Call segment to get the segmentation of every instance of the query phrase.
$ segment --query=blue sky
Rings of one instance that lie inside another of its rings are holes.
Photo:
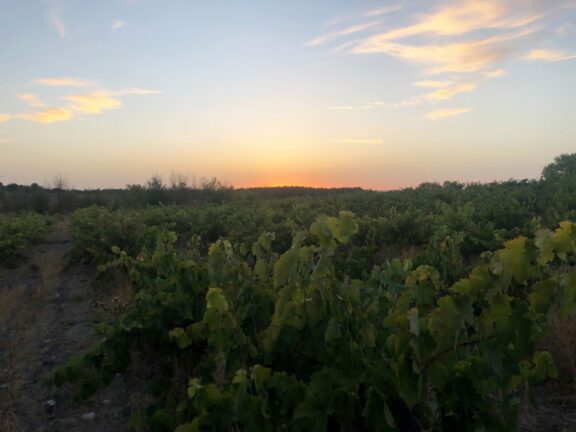
[[[0,182],[45,183],[60,172],[76,187],[109,187],[142,182],[154,172],[168,177],[173,170],[198,177],[216,176],[237,186],[298,184],[317,186],[358,186],[381,189],[415,185],[424,181],[485,181],[537,177],[542,167],[560,153],[576,151],[576,124],[571,117],[576,107],[576,2],[571,0],[347,1],[271,1],[45,0],[0,0]]]

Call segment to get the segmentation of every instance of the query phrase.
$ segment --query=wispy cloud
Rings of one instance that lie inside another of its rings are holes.
[[[45,78],[37,79],[33,81],[34,84],[42,86],[59,87],[76,87],[74,88],[92,87],[96,85],[93,81],[73,78],[63,77],[58,77],[56,78]]]
[[[126,26],[127,24],[126,22],[118,19],[117,19],[113,22],[112,27],[113,30],[118,30]]]
[[[403,3],[398,3],[398,4],[377,8],[366,11],[362,13],[349,15],[349,16],[340,17],[332,19],[323,24],[326,27],[333,26],[347,22],[356,21],[366,18],[370,18],[379,17],[393,13],[399,11],[403,9],[404,5]]]
[[[116,92],[116,94],[121,95],[144,95],[159,94],[163,93],[162,91],[158,90],[149,89],[133,88],[127,88],[129,89],[122,90],[118,92]]]
[[[430,112],[426,114],[425,118],[431,120],[437,120],[460,115],[473,111],[473,108],[458,108],[454,109],[448,108],[444,108],[446,109],[441,109]]]
[[[502,68],[489,71],[483,72],[472,77],[465,77],[467,78],[439,81],[418,81],[413,84],[420,88],[434,89],[434,91],[425,94],[421,94],[405,100],[393,102],[378,101],[367,103],[363,103],[332,106],[327,108],[328,110],[339,111],[350,111],[365,110],[379,108],[405,108],[417,106],[427,102],[432,102],[436,103],[446,101],[461,93],[468,93],[474,91],[480,83],[486,80],[496,78],[506,73]]]
[[[538,60],[550,62],[554,62],[568,60],[576,59],[576,54],[563,52],[563,51],[548,50],[540,49],[536,49],[530,51],[524,58],[527,60]]]
[[[501,61],[508,59],[516,52],[515,43],[520,40],[534,33],[535,29],[526,29],[517,32],[466,41],[413,45],[393,42],[385,40],[366,40],[354,48],[353,52],[358,54],[375,53],[385,54],[428,67],[425,72],[434,74],[449,73],[466,73],[477,72],[483,69],[488,68]]]
[[[131,95],[149,95],[163,93],[158,90],[133,87],[119,90],[97,89],[84,93],[65,94],[59,98],[61,103],[49,106],[39,97],[32,93],[24,93],[17,95],[18,99],[34,108],[42,108],[32,112],[16,114],[0,114],[0,123],[15,119],[23,119],[44,124],[66,121],[83,114],[99,114],[107,110],[114,109],[121,107],[123,97]],[[86,88],[96,86],[93,81],[71,78],[44,78],[31,81],[33,85],[56,87]]]
[[[558,24],[558,19],[563,11],[576,8],[576,0],[469,0],[447,1],[435,0],[420,3],[420,12],[408,18],[406,25],[384,27],[384,21],[377,27],[371,28],[370,34],[346,38],[346,32],[336,30],[321,38],[310,41],[309,45],[318,45],[338,38],[342,39],[338,47],[331,49],[332,53],[346,53],[359,55],[383,54],[417,66],[421,73],[429,75],[440,75],[435,79],[422,79],[415,82],[414,87],[434,90],[428,93],[411,97],[399,102],[345,104],[334,106],[327,109],[346,111],[363,110],[381,107],[404,107],[448,101],[458,95],[477,91],[481,82],[499,77],[503,74],[502,64],[520,59],[551,62],[574,59],[576,53],[555,49],[533,49],[537,45],[570,31],[571,23]],[[432,111],[427,118],[442,118],[470,111],[448,109]],[[396,5],[362,14],[365,22],[378,14],[397,10]],[[354,27],[361,28],[362,21]]]
[[[369,23],[359,24],[351,26],[340,31],[332,32],[318,37],[306,42],[304,45],[309,46],[317,46],[328,42],[343,36],[354,34],[377,26],[380,22],[371,22]]]
[[[66,26],[62,18],[61,13],[61,3],[57,0],[43,0],[48,5],[48,9],[47,16],[49,21],[52,26],[56,31],[61,39],[67,37],[67,31]]]
[[[67,34],[65,25],[60,16],[55,13],[56,12],[51,12],[50,15],[50,19],[52,24],[56,30],[59,35],[60,38],[64,38]]]
[[[414,83],[414,86],[422,88],[444,88],[449,86],[454,82],[451,80],[438,81],[428,80],[421,80],[423,81],[418,81]]]
[[[426,99],[432,101],[445,101],[450,99],[456,95],[463,93],[467,93],[475,91],[478,86],[482,81],[499,77],[505,74],[505,71],[501,69],[496,69],[496,70],[485,72],[472,79],[469,79],[465,81],[455,82],[451,82],[435,91],[422,96]]]
[[[35,94],[29,93],[23,93],[25,94],[20,94],[16,97],[28,105],[32,107],[38,108],[42,108],[46,106]]]
[[[12,139],[8,137],[0,137],[0,144],[6,143],[12,141]]]
[[[477,86],[477,82],[467,82],[465,83],[461,83],[441,89],[435,91],[426,95],[425,97],[430,100],[435,101],[442,101],[451,99],[454,96],[461,93],[466,93],[471,92],[475,90]]]
[[[395,5],[392,5],[371,10],[364,13],[363,16],[368,17],[373,17],[380,16],[388,14],[399,11],[403,8],[403,4],[399,3]]]
[[[572,23],[568,22],[564,23],[555,29],[555,33],[559,35],[564,35],[568,33],[572,26]]]
[[[422,96],[417,96],[412,98],[404,100],[394,102],[380,101],[375,101],[367,103],[359,103],[355,104],[343,105],[331,106],[326,108],[327,110],[336,111],[349,111],[366,110],[378,108],[395,108],[395,109],[411,107],[419,105],[425,100]]]
[[[367,43],[371,45],[376,45],[388,41],[404,39],[410,37],[429,34],[435,36],[458,36],[468,34],[477,30],[490,29],[515,29],[534,22],[542,17],[545,11],[538,1],[529,0],[523,5],[518,5],[518,1],[510,0],[463,0],[456,2],[450,2],[440,6],[435,12],[419,15],[416,23],[388,31],[372,37]]]
[[[16,117],[40,123],[45,123],[45,124],[69,120],[73,118],[73,113],[71,110],[63,108],[47,108],[47,109],[30,113],[21,114]]]
[[[105,110],[119,108],[122,103],[119,97],[126,95],[145,95],[158,94],[162,93],[161,91],[148,89],[134,88],[130,88],[119,91],[105,90],[99,90],[94,92],[83,94],[76,94],[62,97],[64,99],[70,102],[69,108],[74,111],[85,113],[97,114]]]
[[[113,93],[106,91],[98,91],[86,94],[77,94],[63,97],[62,98],[72,103],[69,106],[71,110],[84,113],[97,114],[105,110],[117,108],[121,106],[121,101],[113,96]]]
[[[469,73],[492,67],[499,62],[515,58],[533,42],[534,35],[539,32],[544,24],[534,25],[548,15],[556,12],[570,3],[566,0],[527,0],[519,4],[514,0],[463,0],[441,4],[432,12],[417,15],[415,23],[373,35],[357,43],[350,51],[357,54],[381,53],[426,66],[428,73]],[[403,42],[406,38],[414,41],[410,43]]]

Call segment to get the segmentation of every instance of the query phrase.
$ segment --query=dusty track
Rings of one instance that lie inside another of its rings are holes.
[[[42,244],[37,246],[30,259],[17,268],[0,270],[0,430],[4,432],[53,431],[126,431],[131,409],[127,401],[125,384],[121,377],[110,387],[82,404],[73,404],[69,392],[62,390],[55,391],[46,386],[45,380],[55,366],[61,364],[74,355],[85,351],[97,338],[93,330],[92,322],[95,316],[93,280],[93,271],[83,266],[69,264],[68,255],[72,248],[67,221],[63,220],[58,222]],[[48,401],[56,401],[55,409],[52,414],[46,405]]]

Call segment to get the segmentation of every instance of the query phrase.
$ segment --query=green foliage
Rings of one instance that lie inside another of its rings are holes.
[[[259,225],[244,236],[243,211],[238,212],[238,221],[226,228],[227,240],[220,238],[205,246],[201,237],[215,222],[188,210],[158,208],[139,213],[88,209],[75,214],[75,232],[82,254],[100,263],[108,261],[101,269],[122,268],[139,290],[132,304],[101,343],[84,356],[59,369],[54,376],[55,383],[75,382],[82,396],[129,366],[132,351],[154,359],[157,369],[162,371],[161,387],[156,385],[157,403],[133,418],[134,429],[192,431],[215,430],[292,431],[361,430],[419,430],[506,431],[514,429],[520,388],[556,375],[552,357],[538,349],[549,315],[573,313],[576,296],[576,226],[565,221],[555,232],[538,227],[504,243],[502,249],[476,257],[476,265],[468,266],[458,250],[471,226],[463,214],[455,215],[444,209],[441,218],[447,225],[438,229],[431,244],[445,253],[433,254],[433,247],[414,261],[389,260],[350,277],[348,260],[364,250],[354,236],[367,236],[366,216],[359,218],[341,210],[336,217],[317,215],[313,221],[302,207],[278,213],[272,205]],[[279,250],[273,228],[285,224],[293,229],[292,242]],[[457,232],[447,228],[454,217],[462,222]],[[439,269],[422,261],[428,256],[441,265]],[[200,228],[186,221],[190,218],[205,224]],[[187,386],[181,383],[182,372],[188,374]]]
[[[553,163],[550,164],[545,167],[542,172],[542,177],[546,180],[551,180],[561,178],[572,177],[572,179],[576,178],[576,153],[571,154],[563,154],[555,158]]]
[[[22,214],[10,216],[4,216],[0,215],[0,264],[14,262],[23,256],[32,244],[40,241],[46,233],[49,225],[49,220],[45,217],[36,213],[22,213]]]

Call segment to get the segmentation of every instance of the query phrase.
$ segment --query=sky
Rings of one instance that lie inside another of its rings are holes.
[[[59,173],[77,188],[119,187],[144,182],[155,173],[167,179],[174,171],[195,179],[215,177],[236,187],[297,185],[321,187],[357,186],[381,190],[415,186],[423,182],[446,181],[478,182],[539,177],[542,168],[560,154],[576,152],[576,0],[288,0],[169,0],[0,0],[0,183],[47,184]]]

